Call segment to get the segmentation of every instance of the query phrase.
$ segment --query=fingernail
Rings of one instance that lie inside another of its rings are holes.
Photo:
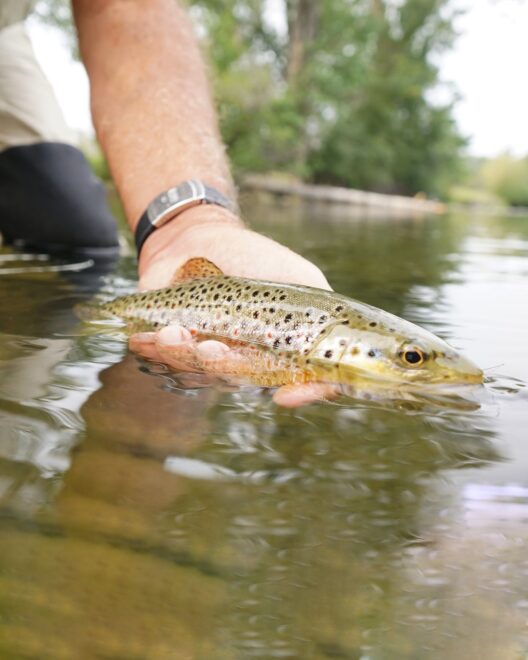
[[[183,343],[190,341],[193,338],[188,330],[180,326],[168,326],[161,329],[158,334],[157,339],[158,343],[165,345],[171,345]]]
[[[230,351],[229,347],[222,343],[214,340],[206,340],[199,343],[196,350],[201,356],[201,357],[210,359],[213,358],[218,358],[222,357]]]

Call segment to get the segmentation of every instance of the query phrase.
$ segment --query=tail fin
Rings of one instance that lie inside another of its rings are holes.
[[[93,322],[104,321],[110,319],[117,319],[117,317],[105,309],[105,305],[100,303],[95,300],[91,300],[74,305],[74,311],[77,317],[82,320],[88,322]]]

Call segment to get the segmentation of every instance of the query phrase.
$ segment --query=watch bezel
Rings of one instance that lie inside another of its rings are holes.
[[[178,186],[170,188],[159,195],[150,203],[147,209],[147,215],[150,222],[153,227],[158,228],[168,222],[176,215],[188,209],[203,203],[206,198],[206,190],[204,185],[201,181],[195,180],[188,180]],[[185,186],[186,190],[182,190]]]

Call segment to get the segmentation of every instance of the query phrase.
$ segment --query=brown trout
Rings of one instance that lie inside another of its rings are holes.
[[[479,383],[484,379],[480,369],[435,335],[403,319],[374,307],[333,292],[304,286],[284,284],[223,275],[214,265],[203,259],[191,259],[181,270],[175,283],[167,288],[128,295],[99,306],[99,316],[121,320],[138,328],[155,330],[170,324],[178,324],[186,328],[199,339],[217,339],[237,348],[237,353],[248,359],[236,361],[225,376],[241,376],[254,383],[269,386],[312,381],[353,384],[359,380],[396,383]]]

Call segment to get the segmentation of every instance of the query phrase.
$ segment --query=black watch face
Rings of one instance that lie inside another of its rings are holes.
[[[203,192],[204,188],[202,184],[198,185],[191,181],[187,181],[176,187],[171,188],[160,195],[152,201],[148,208],[148,216],[151,223],[156,225],[165,213],[176,209],[180,206],[186,206],[204,198]]]
[[[170,192],[164,193],[154,200],[151,203],[148,208],[148,216],[151,223],[155,224],[157,219],[161,217],[166,211],[179,202],[179,197],[171,194],[169,198],[169,193],[172,193],[173,188]]]

